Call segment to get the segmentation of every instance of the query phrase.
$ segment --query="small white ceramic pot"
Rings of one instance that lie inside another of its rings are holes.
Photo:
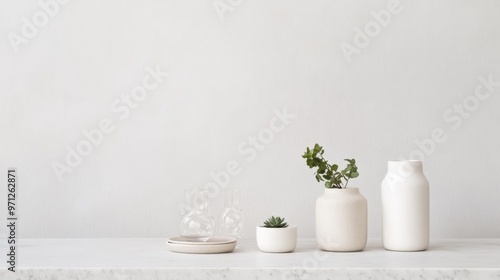
[[[295,250],[297,241],[297,227],[293,226],[289,226],[285,228],[268,228],[261,226],[257,226],[256,230],[256,234],[257,244],[259,249],[264,252],[275,253],[282,253],[291,252]]]

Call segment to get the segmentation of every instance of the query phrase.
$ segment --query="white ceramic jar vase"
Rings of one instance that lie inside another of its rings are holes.
[[[361,195],[358,188],[349,188],[341,189],[334,188],[330,189],[325,189],[325,193],[316,200],[316,240],[321,250],[343,252],[360,251],[365,248],[367,240],[367,201],[365,197]]]
[[[406,160],[408,161],[388,161],[388,172],[382,183],[381,197],[382,201],[382,233],[383,245],[387,250],[402,251],[419,251],[427,249],[429,244],[429,183],[423,173],[422,162],[420,161]]]
[[[296,249],[297,237],[297,227],[293,226],[289,226],[285,228],[269,228],[261,226],[257,226],[256,230],[256,234],[257,244],[259,249],[264,252],[275,253],[282,253],[291,252]]]

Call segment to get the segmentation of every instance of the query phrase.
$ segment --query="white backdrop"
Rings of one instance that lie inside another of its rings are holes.
[[[0,173],[4,183],[8,166],[18,168],[19,237],[168,237],[176,234],[184,190],[214,182],[209,173],[223,171],[228,163],[238,165],[228,184],[242,189],[242,205],[246,216],[245,237],[254,238],[254,227],[271,215],[281,215],[299,227],[299,236],[314,236],[314,203],[323,190],[301,157],[305,147],[317,142],[325,147],[327,158],[334,162],[356,157],[361,176],[349,184],[359,187],[369,202],[369,237],[381,236],[380,184],[386,172],[387,160],[424,155],[424,170],[431,184],[431,236],[436,237],[500,237],[500,176],[500,124],[500,1],[284,1],[217,0],[213,1],[69,1],[0,1]],[[212,212],[217,217],[223,206],[223,192],[212,200]],[[0,207],[5,213],[6,189],[3,183]],[[432,134],[444,134],[435,143]],[[95,143],[86,140],[85,131]]]

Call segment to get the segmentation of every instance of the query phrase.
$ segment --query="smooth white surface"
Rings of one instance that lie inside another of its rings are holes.
[[[191,244],[208,245],[225,244],[229,243],[233,243],[237,241],[237,239],[232,237],[214,236],[211,237],[211,238],[206,241],[194,241],[191,239],[183,237],[172,237],[167,239],[167,242],[171,243],[182,244]]]
[[[285,253],[294,251],[296,247],[297,241],[297,226],[289,226],[285,228],[268,228],[261,226],[256,226],[256,240],[258,248],[262,251],[272,253]]]
[[[390,161],[388,164],[388,172],[381,185],[382,192],[381,196],[382,208],[382,237],[384,248],[391,250],[402,251],[416,251],[425,250],[429,244],[429,221],[430,217],[429,208],[429,183],[423,172],[422,161]]]
[[[199,187],[213,181],[209,173],[224,170],[230,160],[238,161],[241,173],[231,178],[230,184],[243,190],[241,202],[245,217],[245,238],[254,239],[254,227],[271,215],[282,215],[300,229],[299,236],[314,237],[314,203],[324,191],[300,156],[306,147],[318,142],[326,148],[326,159],[338,163],[345,158],[357,158],[360,177],[353,182],[369,200],[369,236],[381,237],[380,183],[386,172],[386,161],[408,156],[436,128],[442,128],[448,137],[446,142],[437,144],[432,153],[424,162],[426,175],[433,186],[431,193],[431,233],[433,237],[500,237],[500,176],[496,175],[500,169],[500,129],[500,88],[495,87],[488,100],[480,102],[475,110],[451,122],[443,120],[443,114],[472,95],[479,84],[478,77],[492,75],[494,81],[500,81],[500,2],[496,0],[401,1],[401,12],[348,63],[339,46],[343,42],[353,44],[356,27],[363,29],[374,17],[370,14],[386,8],[390,0],[359,1],[245,0],[239,3],[220,20],[213,6],[214,1],[171,0],[159,1],[151,0],[69,1],[17,54],[11,49],[8,32],[20,33],[24,17],[31,19],[40,8],[35,1],[0,0],[0,181],[3,187],[7,167],[17,167],[19,176],[19,213],[22,223],[20,237],[164,237],[178,235],[179,207],[186,188]],[[69,147],[73,147],[84,138],[82,130],[96,128],[103,117],[110,117],[117,126],[60,184],[50,165],[55,161],[63,161]],[[141,83],[148,67],[158,64],[171,75],[122,121],[110,108],[112,103]],[[245,151],[250,149],[249,139],[270,126],[274,108],[281,110],[284,106],[295,117],[258,150],[250,162],[250,153],[238,154],[238,146],[243,143]],[[216,218],[222,209],[224,196],[222,192],[211,204]],[[5,186],[0,191],[0,209],[6,209]]]
[[[367,240],[367,200],[360,192],[358,188],[352,188],[335,189],[337,188],[325,189],[324,195],[318,198],[316,202],[316,239],[320,248],[329,251],[340,251],[345,252],[362,250],[366,246]]]
[[[290,279],[301,279],[301,275],[311,276],[311,279],[325,279],[329,277],[337,277],[341,279],[386,279],[392,277],[399,279],[414,279],[420,275],[427,279],[497,279],[500,275],[500,239],[469,239],[433,240],[428,251],[418,252],[396,252],[383,250],[380,240],[371,240],[364,252],[340,253],[317,251],[315,239],[299,239],[295,253],[273,254],[260,252],[253,241],[245,240],[240,242],[233,253],[212,255],[179,254],[168,251],[164,239],[29,239],[20,241],[21,245],[18,250],[19,260],[18,272],[14,274],[1,268],[0,275],[3,279],[29,279],[29,276],[39,279],[66,276],[72,279],[88,279],[93,276],[97,279],[140,279],[145,276],[149,279],[165,279],[165,277],[185,279],[221,279],[225,276],[231,279],[281,279],[286,276]],[[6,246],[2,243],[2,250]]]
[[[186,244],[167,242],[166,243],[170,251],[179,253],[198,254],[211,254],[228,253],[233,251],[237,244],[235,240],[234,242],[218,244],[202,244],[196,243]]]

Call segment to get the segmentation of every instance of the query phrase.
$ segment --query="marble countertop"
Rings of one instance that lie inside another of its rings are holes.
[[[173,253],[168,250],[164,239],[19,239],[17,253],[18,258],[17,271],[14,273],[6,270],[7,265],[4,260],[1,265],[0,280],[20,279],[56,279],[93,280],[101,279],[124,280],[147,279],[333,279],[500,279],[500,239],[458,239],[432,240],[428,251],[418,252],[391,252],[383,249],[380,240],[370,240],[366,249],[362,252],[344,253],[323,252],[317,249],[314,239],[299,239],[295,253],[277,254],[259,252],[254,240],[240,240],[234,252],[226,254],[202,255]],[[2,242],[1,251],[5,257],[6,242]]]

